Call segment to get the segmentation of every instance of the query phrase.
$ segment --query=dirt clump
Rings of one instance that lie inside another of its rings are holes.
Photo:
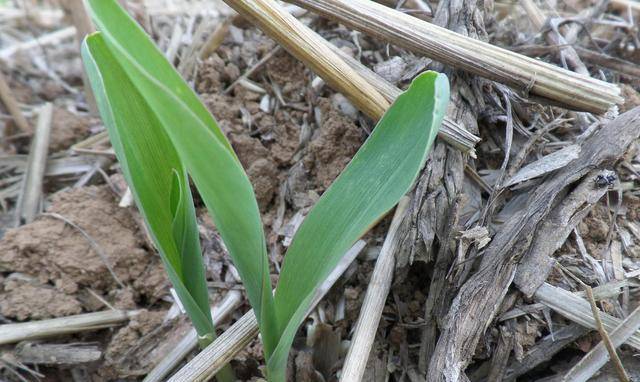
[[[259,205],[263,209],[269,205],[275,194],[279,183],[279,171],[268,149],[257,138],[253,138],[245,134],[230,134],[229,137],[232,145],[253,186]]]
[[[143,310],[131,319],[127,325],[117,330],[107,345],[105,352],[105,361],[97,373],[107,380],[113,380],[123,376],[124,368],[124,364],[128,362],[128,358],[136,355],[130,354],[130,350],[136,348],[138,343],[145,337],[161,326],[167,311],[155,311]]]
[[[230,141],[238,157],[244,168],[248,168],[254,163],[259,160],[269,158],[270,154],[267,148],[261,143],[259,139],[250,137],[250,136],[242,134],[229,134]]]
[[[621,91],[621,95],[624,99],[624,102],[620,109],[620,112],[623,113],[632,109],[640,105],[640,93],[631,86],[626,84],[620,84]]]
[[[300,140],[300,128],[291,122],[291,117],[281,112],[277,112],[273,122],[272,135],[273,142],[268,146],[274,159],[280,166],[290,165],[294,160],[294,154],[298,151]],[[260,128],[264,130],[266,122],[266,118],[263,118],[261,122]]]
[[[152,256],[146,268],[138,278],[133,281],[133,288],[136,293],[145,297],[148,303],[153,304],[165,296],[166,296],[171,285],[163,264],[159,257],[160,256]]]
[[[90,126],[92,122],[90,118],[79,116],[63,108],[55,107],[53,112],[51,137],[49,147],[50,153],[67,149],[89,134]]]
[[[82,305],[74,296],[66,294],[50,286],[40,285],[32,285],[31,283],[20,280],[8,280],[4,283],[0,297],[0,314],[6,317],[13,318],[21,321],[29,319],[44,319],[54,317],[61,317],[81,313],[82,309]]]
[[[240,123],[241,111],[241,106],[229,96],[220,94],[207,94],[202,97],[204,103],[215,118],[221,128],[225,133],[229,133],[231,131],[237,131],[242,127],[237,127],[237,124]]]
[[[199,93],[215,93],[223,89],[223,82],[224,70],[220,70],[220,68],[225,68],[225,62],[220,58],[218,54],[214,54],[204,61],[203,61],[199,67],[198,77],[196,81],[196,91]]]
[[[247,174],[253,186],[257,200],[260,206],[265,206],[269,204],[273,198],[277,190],[279,182],[278,179],[278,169],[272,161],[263,158],[255,161],[248,167]]]
[[[608,222],[609,218],[605,207],[601,205],[596,205],[591,214],[583,221],[585,226],[581,226],[584,232],[580,232],[587,236],[593,241],[602,242],[606,241],[610,223]]]
[[[322,122],[320,127],[315,133],[310,143],[308,152],[304,159],[305,166],[310,172],[315,181],[318,188],[325,189],[330,185],[350,161],[365,139],[363,131],[348,118],[332,107],[330,101],[326,99],[321,99],[319,105],[322,112]]]
[[[251,101],[235,102],[232,97],[213,94],[205,96],[205,102],[217,119],[220,126],[227,136],[243,167],[246,171],[254,188],[260,206],[264,211],[271,202],[284,175],[282,169],[291,164],[299,145],[299,128],[282,112],[278,112],[275,117],[259,110],[258,103]],[[256,134],[252,133],[247,124],[254,129],[260,133]]]
[[[51,205],[46,214],[29,224],[7,231],[0,245],[0,272],[18,272],[37,277],[40,283],[52,283],[61,293],[72,294],[83,288],[87,287],[99,292],[109,291],[119,287],[121,282],[126,285],[133,283],[141,277],[154,258],[148,254],[136,223],[127,209],[118,207],[116,198],[108,186],[91,186],[61,192],[53,196]],[[108,266],[113,270],[115,277],[110,272]]]
[[[307,81],[305,77],[305,67],[301,62],[286,52],[281,52],[268,61],[266,65],[266,70],[269,77],[276,86],[280,87],[282,93],[289,101],[298,102],[304,100],[307,87]]]

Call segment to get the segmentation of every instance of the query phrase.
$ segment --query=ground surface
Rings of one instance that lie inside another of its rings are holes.
[[[40,105],[51,101],[54,110],[40,215],[32,222],[17,225],[15,218],[31,140],[0,106],[0,320],[4,325],[114,309],[140,312],[134,318],[111,327],[36,341],[31,345],[62,344],[97,347],[98,357],[70,363],[30,361],[20,350],[25,344],[0,346],[0,371],[6,380],[81,381],[141,380],[189,329],[189,322],[174,307],[168,280],[137,210],[126,202],[126,187],[98,117],[92,114],[83,92],[82,73],[74,33],[59,41],[4,55],[8,49],[73,24],[56,2],[0,2],[0,68],[31,126],[35,126]],[[193,86],[225,132],[253,184],[263,218],[275,279],[289,241],[302,219],[359,148],[376,124],[260,31],[218,3],[128,1],[129,9],[166,52],[178,27],[182,34],[173,63]],[[499,209],[483,222],[479,214],[484,213],[504,156],[506,106],[488,81],[482,85],[486,98],[475,110],[481,141],[476,148],[477,160],[465,155],[467,177],[458,196],[459,216],[454,225],[445,215],[433,227],[421,214],[406,232],[419,239],[402,248],[392,289],[383,312],[364,381],[421,381],[423,372],[429,289],[434,288],[434,266],[449,226],[456,262],[444,270],[447,279],[461,283],[479,266],[470,253],[482,255],[478,243],[493,236],[546,177],[506,190]],[[553,255],[558,265],[550,272],[547,282],[570,291],[583,290],[577,280],[595,287],[606,285],[616,291],[598,299],[602,311],[623,319],[636,308],[640,251],[640,210],[638,145],[634,141],[623,156],[607,167],[617,173],[606,196],[586,208],[587,215]],[[388,224],[387,218],[364,237],[368,245],[300,330],[290,361],[290,379],[300,381],[336,381]],[[480,340],[466,373],[472,381],[510,380],[523,359],[542,346],[551,333],[577,325],[512,287]],[[544,104],[526,104],[514,93],[509,94],[516,123],[511,156],[527,151],[514,170],[580,140],[580,135],[589,128],[576,113]],[[392,84],[404,89],[414,75],[438,64],[308,13],[303,19],[334,44],[369,67]],[[637,66],[640,62],[638,23],[619,7],[605,8],[590,20],[589,34],[582,33],[577,43]],[[547,45],[532,27],[522,9],[513,3],[499,2],[485,14],[483,33],[492,43],[519,51]],[[243,289],[201,201],[196,200],[212,305],[231,291]],[[564,345],[517,375],[526,381],[561,375],[601,341],[597,332],[576,331]],[[626,102],[619,111],[629,110],[640,103],[638,78],[587,62],[591,74],[622,85]],[[263,360],[258,339],[232,361],[240,380],[260,379]],[[206,57],[197,57],[200,45],[225,19],[230,21],[223,43]],[[568,18],[595,5],[582,0],[555,6],[559,16]],[[441,172],[454,171],[447,152],[455,150],[440,143],[429,166],[444,162]],[[622,346],[623,363],[631,371],[637,363],[632,347]],[[399,8],[432,21],[431,12],[415,12],[420,1],[408,1]],[[444,181],[441,175],[420,179],[431,193]],[[245,301],[219,329],[224,330],[249,309]],[[432,316],[438,331],[447,323],[446,309]],[[594,380],[616,380],[610,364]],[[477,240],[464,235],[481,226],[489,231]],[[538,57],[558,64],[556,56],[545,51]],[[423,204],[440,208],[437,194]],[[605,125],[607,120],[589,116],[586,121]],[[553,2],[538,4],[549,13]]]

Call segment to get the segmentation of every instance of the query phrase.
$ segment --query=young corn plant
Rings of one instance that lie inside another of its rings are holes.
[[[113,0],[88,0],[89,9],[99,31],[85,39],[82,49],[83,61],[105,125],[123,172],[160,254],[175,290],[204,345],[215,338],[209,306],[196,220],[188,179],[193,181],[217,228],[240,275],[259,324],[269,380],[273,382],[284,381],[287,357],[297,330],[304,319],[316,290],[355,241],[385,215],[411,187],[426,159],[444,115],[449,96],[449,86],[445,75],[427,71],[417,77],[406,92],[395,101],[349,164],[309,213],[295,235],[285,256],[275,294],[272,290],[264,234],[258,207],[251,184],[231,146],[213,118],[188,86],[134,20]]]

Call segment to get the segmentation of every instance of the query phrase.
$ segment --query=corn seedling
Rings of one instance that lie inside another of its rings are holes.
[[[269,381],[284,381],[287,357],[297,330],[304,318],[316,290],[355,241],[387,213],[411,187],[424,163],[444,115],[449,96],[449,88],[446,76],[432,72],[421,73],[387,111],[369,137],[340,176],[322,196],[299,228],[286,254],[275,293],[272,292],[264,234],[258,207],[251,184],[231,146],[213,118],[197,97],[143,31],[114,0],[88,0],[89,8],[99,31],[84,39],[82,56],[102,117],[123,172],[160,253],[177,295],[190,318],[203,344],[210,342],[214,337],[193,201],[189,185],[191,179],[202,198],[238,270],[259,324]]]

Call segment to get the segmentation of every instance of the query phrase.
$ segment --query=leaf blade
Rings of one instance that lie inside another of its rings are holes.
[[[99,33],[86,38],[82,48],[83,61],[103,119],[123,172],[161,256],[166,269],[180,299],[187,309],[199,334],[213,332],[213,327],[204,280],[190,280],[185,284],[184,280],[185,260],[191,263],[191,271],[204,272],[201,257],[194,212],[183,166],[168,138],[158,126],[158,121],[121,69]],[[183,178],[178,184],[180,196],[189,195],[187,202],[181,201],[175,206],[171,206],[171,200],[166,196],[174,193],[174,177]],[[185,234],[176,241],[172,228],[176,216],[180,217]]]
[[[281,335],[280,342],[268,362],[274,380],[281,380],[289,349],[296,331],[303,319],[314,291],[352,244],[397,203],[400,198],[409,190],[423,165],[444,116],[449,96],[448,82],[446,76],[427,71],[416,78],[407,92],[403,93],[385,114],[372,133],[339,177],[323,195],[308,215],[298,230],[287,252],[276,291],[275,300],[277,319],[280,324]]]
[[[152,110],[174,147],[205,203],[242,279],[263,332],[263,340],[267,353],[275,346],[277,332],[264,234],[259,211],[251,183],[226,138],[211,115],[206,110],[192,89],[188,87],[145,34],[143,30],[112,0],[89,0],[90,9],[98,27],[104,35],[105,44],[114,53],[114,57]]]
[[[131,55],[132,59],[140,64],[146,72],[155,74],[157,78],[161,79],[165,87],[182,99],[206,126],[216,126],[215,120],[202,104],[197,96],[186,83],[142,29],[115,0],[88,0],[89,10],[98,30],[104,33],[111,44],[119,45],[120,50],[125,50]],[[212,127],[211,130],[217,138],[233,156],[236,156],[221,130]],[[127,47],[134,47],[134,49],[127,49]]]

